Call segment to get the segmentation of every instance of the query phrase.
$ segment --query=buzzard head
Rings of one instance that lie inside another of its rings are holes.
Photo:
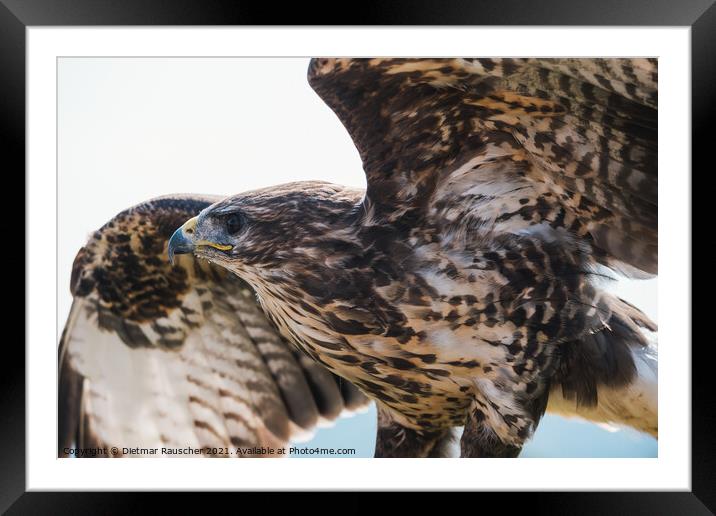
[[[191,253],[230,270],[253,284],[258,277],[272,276],[292,268],[321,262],[325,239],[349,221],[352,213],[357,213],[361,197],[360,191],[322,182],[297,182],[249,192],[227,198],[206,208],[175,231],[169,241],[168,254],[171,261],[178,254]]]

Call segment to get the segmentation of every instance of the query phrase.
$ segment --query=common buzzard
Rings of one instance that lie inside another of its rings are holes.
[[[325,420],[375,400],[379,414],[376,456],[444,456],[459,427],[465,427],[459,442],[462,457],[516,457],[546,410],[626,425],[657,435],[656,348],[645,337],[657,327],[635,307],[604,290],[603,281],[616,273],[639,278],[657,273],[657,62],[652,59],[313,59],[308,70],[308,82],[345,125],[360,153],[367,178],[367,192],[321,182],[292,183],[218,199],[182,195],[155,199],[121,213],[93,235],[74,261],[71,286],[75,301],[60,346],[60,444],[142,446],[169,444],[199,446],[211,453],[228,447],[284,443]]]

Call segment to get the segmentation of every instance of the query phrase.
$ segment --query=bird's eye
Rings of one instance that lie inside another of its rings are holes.
[[[244,224],[243,217],[238,213],[232,213],[227,217],[226,221],[226,225],[228,233],[233,235],[239,232],[242,228]]]

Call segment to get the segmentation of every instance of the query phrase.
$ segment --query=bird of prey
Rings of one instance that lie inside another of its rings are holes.
[[[378,409],[377,457],[435,457],[453,453],[457,428],[464,427],[458,446],[462,457],[515,457],[533,434],[545,410],[626,425],[657,436],[655,324],[638,309],[604,290],[612,276],[648,277],[657,274],[657,63],[656,59],[315,59],[309,64],[308,83],[343,123],[358,149],[367,179],[366,192],[323,182],[296,182],[217,199],[186,195],[155,199],[123,212],[94,234],[74,262],[71,284],[74,302],[60,345],[60,445],[192,445],[215,451],[228,447],[284,443],[318,424],[374,400]]]

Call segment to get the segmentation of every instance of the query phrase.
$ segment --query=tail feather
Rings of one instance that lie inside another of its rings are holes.
[[[599,385],[597,405],[579,405],[574,398],[565,398],[560,384],[552,388],[547,408],[547,412],[569,417],[580,417],[594,422],[609,423],[628,426],[658,438],[657,382],[658,372],[656,346],[632,346],[630,350],[636,367],[636,373],[631,382],[622,386]]]
[[[658,433],[658,373],[656,325],[635,307],[614,296],[610,303],[612,312],[604,330],[584,337],[577,341],[563,345],[560,368],[554,379],[547,407],[548,412],[570,417],[575,416],[596,422],[625,425],[657,437]]]

